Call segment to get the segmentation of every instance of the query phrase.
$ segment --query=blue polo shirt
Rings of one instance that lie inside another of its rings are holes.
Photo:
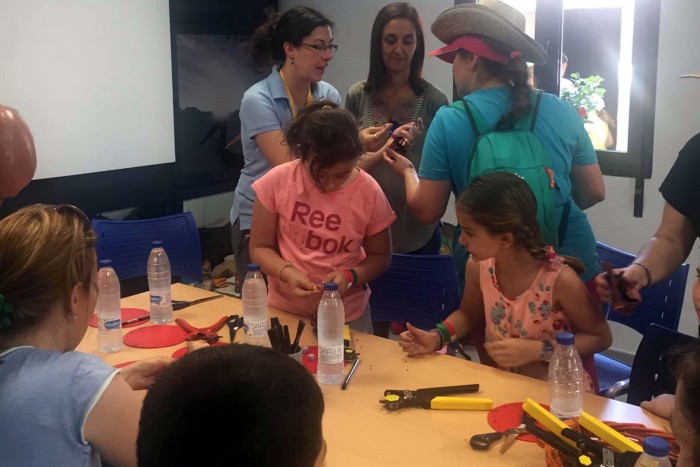
[[[241,133],[244,163],[236,189],[231,212],[231,224],[240,217],[240,229],[250,229],[255,193],[252,187],[252,183],[269,171],[271,167],[256,143],[255,137],[260,134],[286,128],[292,119],[291,109],[284,85],[276,67],[273,67],[271,74],[248,89],[244,94],[240,107]],[[340,105],[341,99],[337,89],[322,80],[311,85],[312,94],[315,100],[330,100]]]
[[[542,142],[548,154],[555,179],[560,189],[555,200],[560,217],[563,205],[571,196],[570,174],[572,166],[581,166],[597,164],[597,156],[580,117],[574,108],[564,101],[551,94],[543,93],[538,112],[534,132]],[[469,172],[469,158],[475,137],[466,112],[447,106],[438,111],[427,132],[419,173],[420,178],[451,182],[453,193],[457,196],[466,188]],[[596,244],[592,230],[585,214],[572,200],[565,240],[558,253],[579,258],[584,263],[585,271],[582,277],[586,281],[594,277],[599,271],[595,250]],[[510,109],[512,95],[507,87],[486,88],[469,94],[466,99],[475,105],[488,124],[492,126]]]

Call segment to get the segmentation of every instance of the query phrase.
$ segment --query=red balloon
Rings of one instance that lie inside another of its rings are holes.
[[[14,197],[30,182],[34,175],[37,162],[34,141],[28,126],[16,110],[0,105],[0,203],[6,198]]]

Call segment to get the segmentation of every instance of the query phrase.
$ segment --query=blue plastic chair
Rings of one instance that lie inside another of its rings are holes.
[[[189,211],[181,214],[151,219],[127,221],[93,220],[92,226],[97,235],[96,245],[98,260],[111,258],[113,266],[120,280],[147,275],[146,269],[152,241],[161,240],[170,261],[172,274],[196,281],[202,281],[202,262],[199,235],[193,215]]]
[[[370,283],[371,292],[370,303],[373,321],[382,322],[408,322],[419,328],[430,329],[458,308],[460,299],[457,289],[457,279],[456,268],[450,255],[408,255],[394,253],[390,267],[380,277]]]
[[[644,336],[653,323],[672,330],[677,330],[682,309],[689,266],[688,264],[682,264],[667,278],[642,290],[642,301],[634,310],[632,316],[625,316],[613,310],[608,303],[603,304],[603,311],[606,315],[608,320],[617,322],[633,329]],[[608,390],[613,384],[630,378],[631,366],[602,354],[595,354],[595,360],[596,368],[600,383],[600,394],[606,394]],[[614,268],[619,268],[627,266],[635,259],[634,255],[621,251],[603,243],[597,242],[597,251],[600,263],[607,262]]]
[[[686,346],[698,339],[652,323],[640,343],[634,359],[629,380],[617,383],[610,388],[611,398],[627,393],[627,403],[635,405],[664,393],[675,394],[676,382],[673,376],[677,358]]]

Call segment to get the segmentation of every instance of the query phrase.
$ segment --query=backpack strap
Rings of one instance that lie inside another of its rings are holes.
[[[474,134],[474,139],[484,134],[491,132],[492,128],[487,123],[477,108],[465,98],[452,103],[451,106],[467,114]]]

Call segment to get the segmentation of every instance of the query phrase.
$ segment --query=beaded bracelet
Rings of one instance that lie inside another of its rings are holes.
[[[358,284],[358,277],[357,273],[355,269],[350,268],[349,270],[351,274],[353,279],[352,282],[354,284]]]
[[[450,332],[447,326],[442,322],[436,324],[436,331],[440,334],[443,345],[449,343],[451,340]]]
[[[447,321],[443,321],[442,323],[447,327],[450,335],[450,341],[453,342],[457,339],[456,332],[456,330],[453,324]]]
[[[350,271],[349,269],[342,269],[341,271],[345,277],[348,282],[348,288],[352,287],[354,285],[355,281],[353,280],[353,276]]]
[[[290,267],[294,267],[293,263],[292,263],[288,261],[283,265],[281,266],[277,273],[277,278],[281,281],[282,281],[281,276],[281,274],[285,268]]]
[[[443,348],[445,344],[441,334],[438,330],[434,328],[428,332],[436,334],[438,338],[438,343],[435,349],[434,348],[434,352],[438,352],[439,351]]]
[[[650,269],[644,264],[640,262],[633,262],[632,264],[640,267],[644,270],[647,281],[647,284],[644,286],[646,287],[652,284],[652,275]]]

